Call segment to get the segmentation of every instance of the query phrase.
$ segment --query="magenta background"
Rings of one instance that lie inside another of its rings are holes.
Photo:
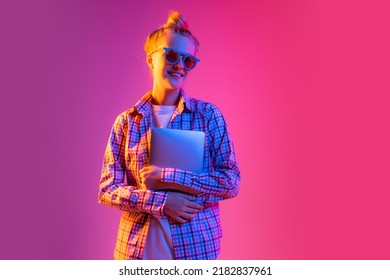
[[[221,203],[223,232],[221,259],[390,259],[390,205],[389,54],[389,7],[386,1],[247,1],[0,1],[1,50],[0,54],[1,76],[1,203],[0,259],[112,259],[120,211],[97,204],[98,183],[103,154],[111,125],[118,114],[134,104],[139,97],[152,86],[143,51],[144,40],[150,31],[165,21],[168,9],[177,9],[185,15],[201,44],[199,55],[201,62],[186,84],[186,90],[191,96],[212,101],[220,107],[226,118],[233,138],[242,172],[241,192],[237,198]]]

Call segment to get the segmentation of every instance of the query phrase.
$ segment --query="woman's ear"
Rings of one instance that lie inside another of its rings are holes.
[[[147,55],[146,60],[147,64],[152,71],[153,69],[153,60],[151,55]]]

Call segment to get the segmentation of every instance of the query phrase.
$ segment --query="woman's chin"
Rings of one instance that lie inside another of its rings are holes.
[[[183,83],[181,82],[170,81],[169,83],[169,87],[171,90],[175,90],[180,89],[183,85]]]

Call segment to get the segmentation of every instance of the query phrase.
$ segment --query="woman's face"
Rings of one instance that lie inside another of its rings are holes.
[[[183,65],[182,57],[181,55],[178,63],[174,64],[169,64],[165,61],[164,56],[165,51],[162,48],[166,47],[171,48],[183,53],[188,53],[194,55],[196,50],[193,42],[190,38],[173,32],[169,32],[159,40],[158,44],[157,49],[161,49],[151,55],[148,59],[149,65],[152,71],[153,75],[154,82],[154,86],[160,89],[171,91],[181,90],[180,89],[183,85],[187,77],[189,71],[185,69]]]

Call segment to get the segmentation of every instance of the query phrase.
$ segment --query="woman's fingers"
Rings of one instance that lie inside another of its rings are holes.
[[[173,216],[172,218],[177,221],[177,222],[182,223],[182,224],[187,222],[188,221],[179,216]]]
[[[203,210],[204,208],[203,206],[197,203],[193,202],[187,202],[186,206],[189,208],[194,209],[198,210],[197,211],[197,212]]]
[[[185,223],[192,219],[193,218],[194,218],[197,213],[189,214],[191,213],[181,213],[181,214],[173,218],[180,223]]]
[[[198,212],[204,209],[204,207],[198,203],[194,202],[195,198],[191,195],[186,194],[178,192],[168,192],[168,196],[164,208],[165,213],[171,217],[175,220],[180,223],[184,223],[190,220],[196,216]]]

